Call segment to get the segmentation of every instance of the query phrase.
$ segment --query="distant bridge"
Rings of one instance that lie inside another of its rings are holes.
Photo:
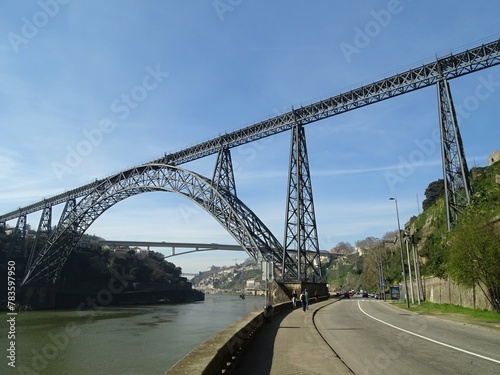
[[[102,240],[97,242],[101,245],[113,246],[142,247],[146,247],[148,251],[152,248],[171,248],[171,254],[164,257],[166,258],[198,252],[211,251],[216,251],[220,250],[225,251],[245,251],[245,249],[238,245],[211,243],[190,243],[170,242],[160,241],[162,242],[146,241],[134,241],[128,240],[124,241],[120,240]],[[337,257],[341,256],[344,254],[335,253],[325,250],[320,250],[320,256]],[[187,251],[177,252],[176,249],[192,249]]]
[[[106,240],[97,242],[101,245],[115,246],[140,247],[145,247],[149,250],[152,248],[171,248],[171,255],[167,255],[166,258],[196,252],[221,250],[232,251],[244,251],[246,250],[239,245],[235,245],[211,243],[187,243],[171,242],[135,241]],[[177,249],[193,249],[188,251],[176,252]]]

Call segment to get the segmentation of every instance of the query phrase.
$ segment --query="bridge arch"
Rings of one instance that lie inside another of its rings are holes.
[[[224,189],[217,190],[213,185],[211,180],[203,176],[176,166],[160,163],[149,163],[129,169],[103,180],[73,207],[60,218],[59,224],[39,253],[35,255],[34,261],[26,271],[22,284],[24,285],[37,280],[49,280],[52,284],[57,280],[66,260],[78,241],[94,221],[109,208],[123,200],[141,193],[157,191],[174,192],[189,199],[204,209],[223,226],[252,258],[257,259],[260,254],[265,260],[272,261],[277,265],[283,264],[283,249],[281,244],[259,218],[238,198],[230,192]]]

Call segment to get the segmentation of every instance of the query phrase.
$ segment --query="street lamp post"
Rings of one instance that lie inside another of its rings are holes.
[[[415,277],[416,281],[417,293],[417,297],[418,305],[421,305],[421,294],[420,281],[421,283],[420,273],[418,268],[417,251],[413,239],[412,241],[413,259],[414,263]]]
[[[409,249],[409,240],[406,236],[405,240],[407,256],[407,258],[409,273],[410,291],[412,304],[414,304],[414,298],[413,283],[412,278],[411,263]]]
[[[399,214],[397,200],[397,199],[392,197],[388,199],[390,200],[394,200],[395,202],[397,218],[398,227],[399,239],[400,251],[402,267],[403,279],[405,291],[406,307],[409,308],[408,288],[407,286],[405,269],[404,264],[404,260],[403,249],[401,232]]]
[[[381,266],[381,262],[379,261],[377,265],[378,279],[378,290],[379,298],[382,299],[382,283]]]
[[[385,293],[385,279],[383,271],[383,266],[381,261],[380,260],[378,264],[379,274],[379,283],[380,295],[380,299],[384,300],[385,301],[386,300]]]

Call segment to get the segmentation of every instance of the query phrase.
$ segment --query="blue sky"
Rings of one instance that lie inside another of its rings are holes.
[[[2,3],[0,15],[0,212],[4,213],[105,176],[279,114],[425,63],[441,56],[499,38],[500,3],[492,1],[461,2],[459,7],[452,1],[420,2],[407,0],[373,1],[258,1],[240,0],[198,1],[112,1],[42,0]],[[442,177],[441,157],[438,139],[437,88],[431,87],[306,126],[306,133],[321,249],[329,249],[341,241],[354,242],[370,236],[380,237],[397,227],[394,203],[387,198],[397,196],[402,223],[418,213],[428,183]],[[209,215],[186,200],[172,193],[147,193],[126,200],[112,207],[89,228],[88,232],[109,239],[236,243]],[[290,133],[285,133],[231,150],[239,197],[260,217],[281,241],[283,237]],[[486,165],[486,156],[499,147],[498,104],[500,100],[500,67],[495,67],[450,81],[469,167]],[[186,272],[204,271],[211,265],[231,265],[248,257],[243,252],[214,252],[171,258]],[[182,166],[210,177],[212,173],[215,157],[209,157]],[[39,214],[31,214],[28,219],[33,228],[38,226]]]

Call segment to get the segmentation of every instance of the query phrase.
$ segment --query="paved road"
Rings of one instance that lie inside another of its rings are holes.
[[[419,315],[391,306],[387,303],[371,299],[354,298],[330,304],[318,310],[314,317],[314,323],[323,337],[339,357],[356,375],[381,374],[437,375],[450,374],[500,374],[500,331]]]

